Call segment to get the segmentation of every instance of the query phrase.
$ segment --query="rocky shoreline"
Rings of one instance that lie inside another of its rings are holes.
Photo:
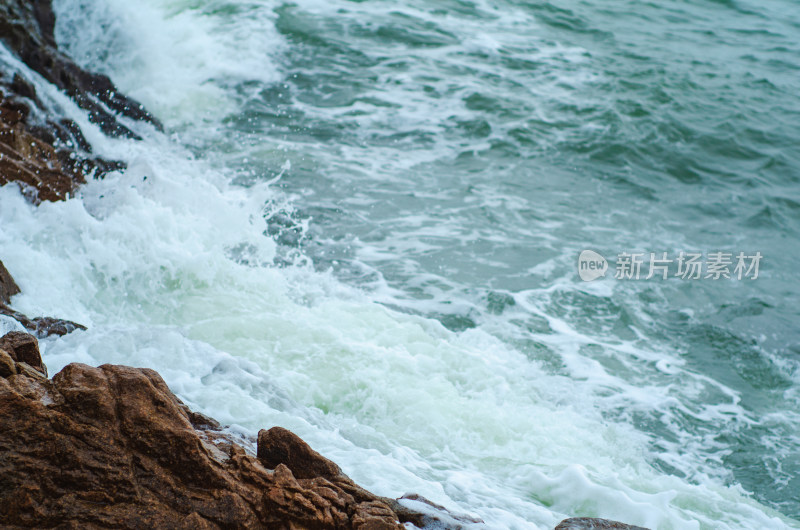
[[[396,529],[404,519],[397,502],[380,498],[355,485],[336,465],[318,454],[292,433],[277,426],[258,433],[258,456],[250,454],[222,431],[216,421],[189,410],[168,388],[159,375],[153,370],[107,365],[96,368],[72,363],[48,380],[33,337],[21,332],[11,332],[0,341],[0,522],[14,527],[79,528],[323,528]]]
[[[345,528],[368,530],[403,528],[454,528],[484,527],[482,521],[453,513],[413,494],[395,500],[376,496],[353,483],[336,464],[319,454],[293,433],[277,426],[259,432],[254,444],[231,436],[215,421],[184,406],[154,370],[111,365],[96,367],[72,363],[49,379],[36,339],[87,329],[80,324],[50,317],[31,318],[10,308],[12,297],[21,291],[0,261],[0,314],[14,319],[29,332],[13,331],[0,337],[0,524],[5,528]],[[72,196],[83,182],[124,167],[124,163],[97,158],[77,124],[46,105],[38,96],[33,83],[17,72],[0,71],[0,185],[17,185],[31,203],[64,200]],[[50,0],[0,0],[0,40],[17,59],[68,95],[106,135],[138,139],[130,124],[139,120],[160,129],[162,125],[139,104],[120,93],[108,77],[84,71],[58,49],[54,36],[55,19]],[[557,529],[636,529],[613,521],[581,518],[563,521]]]

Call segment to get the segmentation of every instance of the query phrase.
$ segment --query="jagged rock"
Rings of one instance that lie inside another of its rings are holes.
[[[0,377],[9,377],[17,373],[14,360],[9,353],[4,350],[0,349]]]
[[[125,164],[92,156],[92,148],[75,122],[47,107],[37,95],[33,84],[17,73],[0,72],[0,185],[16,181],[28,199],[34,202],[63,200],[73,194],[87,178],[100,178],[109,172],[123,168]],[[54,36],[55,19],[50,0],[0,0],[0,40],[30,68],[64,91],[80,106],[88,111],[89,120],[97,124],[107,135],[139,138],[131,129],[120,121],[121,117],[149,122],[160,128],[160,124],[136,102],[121,94],[106,76],[84,71],[57,48]]]
[[[190,421],[195,428],[199,430],[221,430],[221,425],[217,421],[201,413],[188,410],[187,411]]]
[[[4,265],[2,261],[0,261],[0,303],[9,303],[11,296],[20,293],[20,289]]]
[[[13,331],[0,338],[0,349],[5,351],[15,363],[25,363],[32,368],[47,376],[47,370],[41,358],[37,340],[34,336],[18,331]]]
[[[221,433],[218,421],[191,410],[171,393],[159,375],[151,370],[107,365],[97,368],[71,363],[49,382],[35,336],[15,331],[0,337],[0,475],[0,525],[37,526],[111,526],[117,528],[167,527],[174,528],[351,528],[361,530],[399,530],[401,522],[410,522],[421,528],[457,529],[482,521],[453,514],[419,496],[409,495],[398,501],[378,497],[352,482],[336,464],[319,454],[295,434],[278,426],[258,433],[256,457],[250,455],[230,437]],[[0,314],[5,310],[26,326],[53,319],[30,319],[0,304]]]
[[[37,317],[32,319],[21,313],[16,311],[5,304],[9,301],[11,296],[20,292],[20,290],[10,274],[0,260],[0,315],[7,315],[17,320],[20,324],[39,338],[44,338],[51,335],[63,336],[77,329],[87,330],[86,326],[69,321],[50,317]]]
[[[9,182],[18,182],[28,199],[37,204],[42,201],[54,201],[66,199],[89,177],[102,178],[106,173],[125,167],[121,162],[105,160],[91,155],[92,149],[77,125],[72,120],[56,117],[38,98],[32,85],[17,75],[9,82],[0,71],[0,186]],[[31,118],[31,107],[35,107],[41,116],[37,119]]]
[[[385,501],[365,491],[342,474],[299,479],[288,466],[281,463],[272,470],[220,431],[195,429],[188,409],[172,394],[158,374],[152,370],[108,365],[97,368],[71,363],[49,381],[18,370],[0,378],[0,495],[0,526],[42,527],[185,528],[283,528],[290,529],[351,528],[363,530],[401,530],[397,516]],[[281,432],[278,438],[290,454],[317,455],[298,438]],[[0,372],[9,370],[0,353]]]
[[[296,478],[335,477],[343,474],[338,465],[327,459],[315,451],[296,435],[290,431],[280,427],[274,427],[268,430],[262,430],[258,432],[257,457],[269,468],[274,468],[281,464],[286,465]]]
[[[146,121],[160,127],[158,121],[143,109],[142,105],[120,93],[107,76],[84,71],[69,58],[58,50],[54,36],[55,18],[50,0],[1,0],[0,5],[0,38],[25,64],[64,91],[82,108],[88,111],[89,120],[98,125],[107,135],[139,138],[136,134],[123,124],[114,113],[136,120]]]
[[[17,181],[26,195],[32,202],[63,200],[74,192],[78,184],[84,182],[83,176],[67,174],[55,149],[26,130],[24,123],[25,115],[20,112],[18,107],[4,98],[0,91],[0,185]]]
[[[610,520],[594,518],[572,518],[562,521],[554,530],[649,530],[642,527],[630,525]]]
[[[437,504],[417,494],[406,494],[398,500],[386,500],[393,510],[404,523],[408,522],[419,528],[443,530],[462,530],[484,524],[483,520],[463,514],[456,514]]]
[[[53,335],[62,336],[78,329],[85,330],[88,328],[80,324],[66,320],[49,317],[37,317],[32,319],[21,313],[1,303],[0,304],[0,314],[10,316],[22,324],[22,326],[39,338],[44,338]]]

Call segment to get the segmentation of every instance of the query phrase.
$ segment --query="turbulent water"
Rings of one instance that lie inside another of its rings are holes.
[[[794,0],[617,1],[413,0],[404,2],[325,0],[56,0],[58,42],[83,66],[106,74],[166,123],[166,134],[134,123],[144,142],[106,139],[73,104],[39,79],[39,91],[80,123],[100,155],[126,160],[129,169],[86,185],[77,199],[33,208],[12,185],[0,189],[0,255],[25,292],[13,300],[20,311],[70,318],[90,328],[42,345],[51,374],[70,361],[155,367],[183,400],[246,435],[277,424],[294,430],[368,489],[394,498],[408,491],[485,520],[489,528],[550,528],[567,516],[602,516],[657,529],[800,528],[800,284],[796,264],[800,259],[800,5]],[[759,278],[703,279],[614,279],[619,253],[761,252]],[[578,254],[588,248],[611,261],[607,277],[587,284],[578,277]],[[3,51],[3,61],[24,70]]]

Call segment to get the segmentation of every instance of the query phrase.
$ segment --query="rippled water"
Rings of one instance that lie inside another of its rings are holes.
[[[86,186],[82,200],[40,207],[34,214],[9,188],[0,192],[4,260],[23,286],[19,308],[54,313],[91,324],[90,331],[47,345],[47,364],[118,362],[156,367],[182,398],[246,433],[277,423],[294,429],[360,482],[387,496],[415,490],[452,508],[477,514],[493,528],[551,527],[566,515],[599,515],[657,528],[800,528],[800,418],[798,232],[800,225],[800,6],[792,0],[678,2],[370,1],[146,0],[57,0],[59,40],[79,62],[110,76],[167,123],[167,136],[145,129],[141,145],[93,136],[102,153],[129,161],[128,171]],[[760,252],[764,256],[757,280],[614,280],[583,283],[577,275],[578,253],[588,247],[613,260],[620,252]],[[42,280],[42,266],[64,273]]]

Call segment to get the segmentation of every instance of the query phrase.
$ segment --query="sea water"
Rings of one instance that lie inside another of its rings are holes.
[[[3,51],[3,63],[35,81],[42,99],[77,120],[101,157],[125,160],[128,169],[88,183],[69,201],[32,207],[12,185],[0,189],[0,256],[23,289],[13,302],[22,312],[67,317],[89,327],[41,345],[51,374],[70,362],[127,364],[157,369],[181,399],[246,436],[277,424],[293,430],[373,492],[395,498],[409,491],[484,520],[489,528],[550,528],[567,516],[600,516],[657,529],[800,528],[800,334],[798,328],[800,244],[800,8],[794,0],[664,2],[491,0],[365,1],[325,0],[56,0],[57,40],[83,67],[105,73],[165,123],[165,133],[132,122],[143,141],[105,138],[73,103]],[[613,278],[623,252],[677,256],[682,252],[762,254],[757,278],[649,278]],[[578,255],[588,248],[609,259],[609,272],[592,283],[578,277]]]

